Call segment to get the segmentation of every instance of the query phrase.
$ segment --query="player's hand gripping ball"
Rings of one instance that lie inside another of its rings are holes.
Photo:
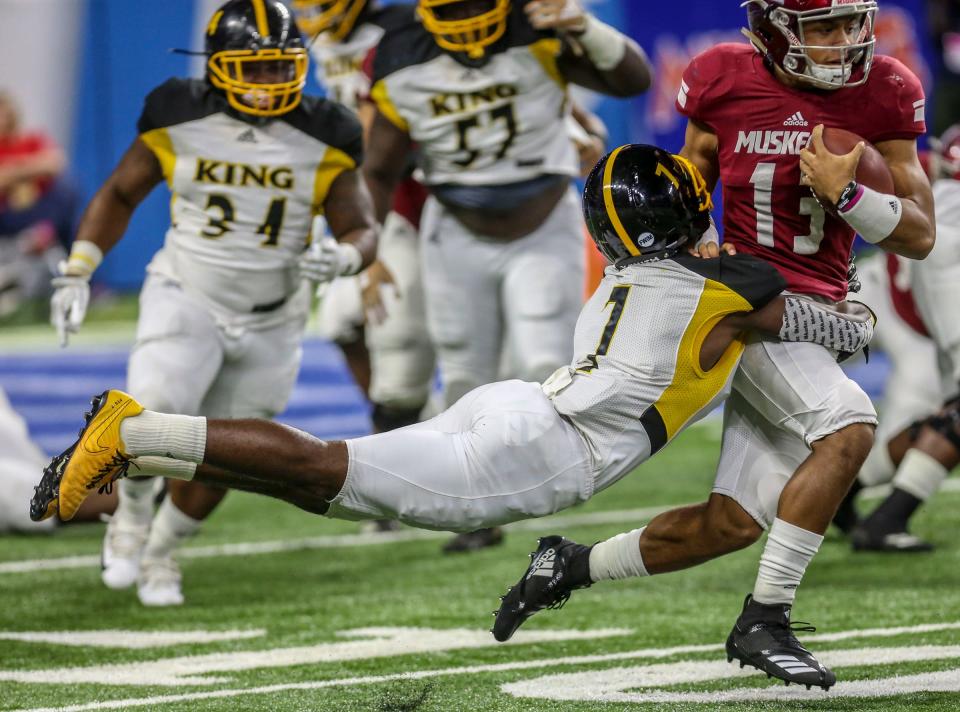
[[[800,153],[801,184],[809,186],[823,207],[832,214],[836,214],[835,206],[843,190],[852,179],[863,185],[881,193],[894,194],[894,185],[892,176],[884,158],[874,146],[856,134],[842,129],[819,125],[814,128],[809,145]]]

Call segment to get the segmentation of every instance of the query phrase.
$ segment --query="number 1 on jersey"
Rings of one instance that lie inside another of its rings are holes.
[[[757,164],[750,180],[754,188],[754,204],[757,220],[757,236],[759,244],[772,248],[775,244],[774,235],[773,194],[774,176],[778,164],[770,162],[762,162]],[[806,235],[794,236],[793,251],[798,254],[808,255],[817,253],[824,235],[825,212],[813,196],[800,198],[799,213],[810,217],[810,232]]]
[[[598,367],[597,357],[606,355],[616,331],[624,310],[628,295],[631,287],[627,285],[617,285],[612,289],[611,294],[605,306],[612,305],[610,316],[602,333],[597,347],[594,353],[587,356],[585,360],[586,364],[577,368],[578,371],[588,373]]]

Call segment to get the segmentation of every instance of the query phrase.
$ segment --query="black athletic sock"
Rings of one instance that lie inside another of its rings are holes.
[[[894,488],[892,492],[864,522],[862,526],[874,533],[894,533],[907,531],[907,525],[910,518],[924,501],[899,488]]]
[[[851,486],[847,494],[840,504],[836,513],[832,521],[840,530],[847,534],[859,523],[859,517],[855,505],[856,495],[864,488],[859,480],[855,480]]]

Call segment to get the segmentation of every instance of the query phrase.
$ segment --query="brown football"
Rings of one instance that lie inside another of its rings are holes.
[[[824,146],[832,153],[841,155],[851,152],[858,142],[864,141],[865,149],[860,159],[856,173],[856,180],[860,183],[881,193],[890,194],[895,193],[893,178],[884,158],[874,146],[863,138],[852,132],[837,128],[825,127],[823,133]],[[814,150],[811,142],[810,149]]]

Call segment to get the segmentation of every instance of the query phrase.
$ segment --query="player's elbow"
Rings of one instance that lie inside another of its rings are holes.
[[[920,233],[913,239],[902,249],[898,251],[900,255],[907,258],[917,260],[923,260],[929,255],[935,245],[936,235],[935,226]]]

